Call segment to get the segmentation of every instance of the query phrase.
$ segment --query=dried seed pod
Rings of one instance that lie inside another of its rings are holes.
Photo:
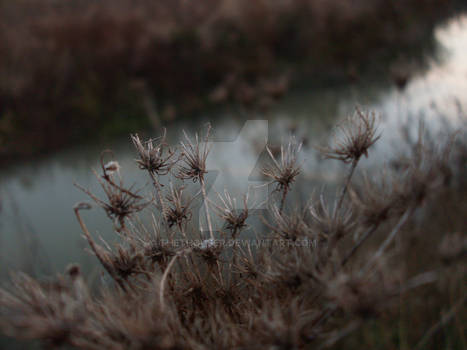
[[[102,167],[104,170],[104,175],[101,177],[94,171],[96,177],[107,198],[107,202],[99,198],[90,191],[77,184],[74,185],[92,198],[97,205],[104,209],[108,217],[114,221],[114,225],[117,231],[122,231],[125,227],[125,219],[133,214],[142,210],[152,203],[153,199],[145,201],[143,197],[137,194],[138,191],[133,192],[131,188],[127,189],[123,187],[123,183],[120,178],[120,184],[116,184],[113,175],[109,173],[104,164],[102,162]],[[111,166],[118,169],[117,163]]]
[[[166,219],[169,226],[177,225],[181,230],[183,224],[187,221],[191,220],[192,214],[190,207],[192,200],[193,202],[194,196],[190,199],[186,199],[183,194],[184,186],[176,188],[170,182],[170,193],[166,197],[168,205],[165,209],[164,216]]]
[[[281,191],[288,190],[300,172],[300,167],[297,163],[298,159],[298,155],[302,147],[302,143],[298,143],[294,137],[291,137],[286,146],[281,145],[279,160],[274,156],[269,146],[265,147],[272,161],[270,166],[263,168],[262,173],[267,177],[271,179],[271,183],[275,183],[277,186],[277,190]]]
[[[245,223],[248,217],[248,194],[244,196],[243,202],[244,206],[242,210],[237,210],[237,203],[235,198],[232,198],[230,194],[225,189],[223,198],[219,193],[217,194],[222,204],[221,206],[214,204],[214,208],[220,218],[225,221],[226,225],[226,229],[230,231],[233,238],[235,238],[242,229],[247,226]]]
[[[336,132],[331,144],[326,147],[318,148],[326,159],[328,158],[340,160],[346,163],[358,162],[362,155],[368,156],[368,150],[380,137],[377,133],[377,118],[374,112],[363,112],[357,107],[355,114],[347,118],[342,124],[338,125]]]
[[[203,144],[200,140],[198,134],[195,135],[195,139],[194,141],[183,131],[185,140],[180,143],[182,151],[181,157],[182,165],[179,166],[178,170],[177,177],[184,180],[190,179],[194,182],[200,181],[200,182],[204,180],[204,176],[207,172],[206,167],[206,160],[210,150],[208,143],[211,127],[212,126],[208,125]]]
[[[166,132],[164,128],[164,135],[156,139],[150,139],[143,144],[137,134],[131,136],[132,141],[138,153],[139,157],[136,161],[140,168],[145,170],[154,175],[166,175],[177,161],[175,158],[174,160],[175,152],[169,148],[165,140]]]

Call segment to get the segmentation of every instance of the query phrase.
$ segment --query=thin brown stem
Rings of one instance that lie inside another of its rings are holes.
[[[376,230],[379,226],[378,224],[372,226],[363,234],[359,240],[352,248],[341,262],[341,266],[345,266],[345,265],[349,260],[356,252],[366,241]]]
[[[158,179],[157,178],[152,172],[149,172],[150,175],[153,181],[153,183],[157,191],[158,196],[161,207],[162,216],[164,220],[166,219],[165,214],[166,216],[166,206],[162,191],[161,186]]]
[[[85,209],[89,209],[92,207],[86,203],[79,203],[74,207],[74,211],[81,228],[87,241],[95,255],[101,264],[104,268],[120,287],[126,292],[126,288],[122,282],[114,273],[108,266],[104,261],[99,251],[98,247],[92,238],[79,212],[80,210]]]
[[[205,208],[205,212],[209,231],[211,240],[212,239],[214,239],[214,237],[211,220],[209,210],[207,197],[206,193],[206,189],[205,182],[203,178],[201,178],[200,181],[203,198],[203,202]]]
[[[352,164],[348,174],[346,178],[345,184],[341,192],[336,209],[336,216],[342,206],[343,202],[343,201],[348,190],[348,187],[350,183],[358,163],[358,159],[353,159]]]
[[[160,293],[159,293],[161,309],[164,309],[165,305],[164,300],[164,291],[167,278],[170,271],[172,267],[176,261],[180,254],[175,254],[177,255],[173,256],[166,269],[165,270],[160,283]]]
[[[282,214],[282,213],[284,206],[287,194],[288,194],[288,188],[289,187],[285,186],[282,192],[282,197],[281,199],[279,213]]]

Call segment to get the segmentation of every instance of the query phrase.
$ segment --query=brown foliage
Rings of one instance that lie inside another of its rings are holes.
[[[425,214],[426,208],[436,208],[438,195],[451,193],[463,180],[456,177],[458,162],[446,160],[450,153],[455,161],[466,149],[459,140],[446,143],[439,153],[444,155],[443,162],[432,152],[425,152],[431,147],[421,134],[407,167],[393,167],[378,175],[384,178],[380,182],[367,179],[360,186],[352,181],[354,170],[342,185],[350,188],[349,195],[345,192],[333,202],[323,194],[319,199],[314,198],[302,209],[278,208],[277,203],[271,203],[270,216],[263,217],[266,224],[253,240],[248,222],[254,213],[248,211],[248,198],[244,198],[244,210],[235,212],[235,200],[226,192],[218,204],[208,201],[205,195],[207,149],[196,140],[182,143],[179,176],[188,185],[201,187],[207,217],[216,211],[232,238],[243,238],[239,246],[231,246],[220,239],[224,233],[221,227],[216,232],[209,226],[209,237],[193,228],[190,204],[182,196],[183,187],[171,185],[168,190],[159,186],[159,176],[170,175],[167,168],[147,166],[155,162],[145,160],[151,157],[160,157],[160,153],[144,147],[138,138],[133,138],[139,157],[137,165],[148,171],[164,205],[150,207],[153,215],[153,227],[147,228],[133,217],[150,202],[116,182],[119,168],[115,162],[102,165],[102,175],[97,176],[110,202],[103,202],[89,191],[84,190],[113,219],[123,217],[116,229],[120,242],[113,249],[104,242],[102,246],[96,243],[80,215],[80,210],[91,208],[82,202],[75,207],[76,214],[91,249],[114,282],[99,285],[99,293],[90,293],[76,265],[70,267],[64,276],[59,276],[51,282],[41,282],[21,274],[14,276],[12,290],[0,290],[0,326],[5,333],[19,338],[38,339],[51,346],[66,344],[85,349],[159,349],[260,348],[301,349],[332,345],[376,320],[382,324],[397,322],[396,315],[406,297],[416,306],[423,290],[439,295],[437,307],[453,307],[441,324],[451,320],[465,301],[465,288],[446,290],[464,278],[465,238],[460,232],[466,228],[460,221],[453,232],[443,236],[441,231],[421,242],[426,245],[420,253],[414,246],[417,236],[417,222],[431,222]],[[301,172],[296,160],[300,146],[289,143],[283,150],[279,162],[274,157],[273,179],[286,194],[293,192],[292,180]],[[345,152],[356,161],[375,141],[371,116],[359,112],[363,127],[358,134],[346,129],[347,143],[359,145],[359,150]],[[437,332],[436,319],[429,318],[435,325],[422,337],[429,325],[425,321],[413,326],[409,345],[422,345]],[[114,209],[113,196],[123,199],[127,210]],[[413,254],[421,254],[418,259],[427,263],[414,264]],[[423,258],[423,250],[438,252]],[[182,237],[184,244],[176,245],[176,237]],[[338,156],[345,164],[348,158]]]

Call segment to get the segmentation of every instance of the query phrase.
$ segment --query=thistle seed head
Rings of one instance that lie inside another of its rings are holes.
[[[277,160],[269,146],[265,147],[273,163],[262,169],[262,174],[271,179],[271,183],[276,183],[278,191],[289,189],[291,185],[300,172],[300,167],[297,163],[299,153],[303,143],[297,143],[295,137],[291,137],[286,146],[281,145],[280,154],[280,159]]]
[[[245,222],[248,217],[248,194],[244,196],[244,208],[241,210],[237,210],[237,204],[236,199],[231,197],[231,196],[226,189],[224,192],[224,198],[219,193],[217,194],[222,204],[220,206],[214,203],[214,208],[220,218],[225,221],[227,230],[231,231],[232,236],[235,237],[243,228],[247,226]]]
[[[169,227],[176,225],[181,228],[184,222],[191,220],[192,214],[190,207],[193,198],[187,199],[183,196],[184,186],[176,188],[170,182],[170,193],[166,197],[168,205],[165,209],[164,216],[168,223]]]
[[[198,134],[195,135],[195,139],[194,141],[183,131],[185,140],[180,143],[182,151],[181,157],[182,165],[179,166],[177,176],[181,180],[190,179],[194,182],[200,181],[204,181],[204,176],[207,172],[206,167],[206,160],[210,150],[208,143],[211,127],[209,123],[206,133],[203,145],[200,140]]]
[[[121,231],[125,226],[125,219],[133,214],[142,210],[152,203],[152,200],[145,201],[143,197],[132,191],[132,188],[127,189],[123,187],[123,183],[120,179],[119,185],[115,181],[113,175],[107,171],[105,166],[103,164],[104,175],[100,176],[94,171],[96,177],[107,198],[107,202],[99,198],[90,191],[77,184],[74,185],[85,193],[99,206],[104,209],[108,217],[114,221],[114,225],[117,231]]]
[[[342,124],[338,125],[332,142],[333,143],[326,147],[318,148],[325,158],[337,159],[342,161],[345,163],[358,162],[362,155],[368,156],[368,150],[380,137],[377,133],[377,118],[374,112],[363,112],[357,107],[355,114],[347,118]]]
[[[146,170],[152,174],[162,175],[166,175],[177,161],[174,157],[176,152],[169,148],[165,140],[166,132],[164,129],[164,135],[156,139],[150,139],[143,144],[137,134],[131,136],[132,141],[138,153],[139,159],[135,159],[140,168]]]

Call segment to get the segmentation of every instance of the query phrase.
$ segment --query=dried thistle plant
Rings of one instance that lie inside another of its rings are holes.
[[[226,224],[226,229],[230,231],[232,238],[236,238],[236,237],[241,230],[247,226],[246,221],[249,215],[248,208],[248,203],[249,193],[246,194],[243,199],[243,209],[237,211],[237,203],[236,199],[232,197],[226,189],[224,192],[224,197],[218,193],[218,197],[222,204],[221,205],[213,204],[216,211],[218,215]]]
[[[171,245],[175,234],[170,228],[166,229],[165,226],[161,227],[154,215],[152,217],[152,223],[151,228],[147,228],[142,224],[139,228],[133,227],[132,230],[134,234],[132,237],[127,237],[137,248],[145,258],[149,260],[151,266],[157,262],[162,272],[166,268],[169,261],[176,253],[176,249]]]
[[[139,157],[136,161],[140,168],[147,170],[157,191],[157,195],[158,195],[162,213],[167,211],[162,190],[162,186],[159,177],[168,174],[173,166],[177,163],[178,159],[175,159],[175,151],[171,149],[166,142],[165,138],[166,136],[166,131],[164,128],[164,133],[161,137],[154,139],[150,139],[143,144],[137,134],[131,136],[132,141],[138,153]]]
[[[146,170],[151,174],[156,175],[167,175],[176,162],[175,155],[175,151],[171,150],[166,141],[166,131],[164,128],[164,133],[161,137],[154,139],[150,139],[143,144],[137,134],[131,136],[132,141],[138,153],[139,159],[135,159],[140,168]]]
[[[321,193],[319,201],[314,201],[308,208],[312,218],[312,230],[316,233],[315,236],[319,237],[318,240],[326,242],[327,246],[327,254],[330,255],[335,249],[336,244],[350,233],[358,226],[351,208],[351,207],[338,209],[338,203],[336,202],[332,205],[328,204]]]
[[[94,171],[96,177],[107,198],[107,202],[99,198],[89,190],[84,188],[78,184],[73,184],[78,188],[88,195],[97,205],[104,209],[108,217],[113,220],[115,229],[119,231],[125,230],[125,219],[147,207],[154,200],[146,200],[141,196],[136,193],[139,191],[133,192],[132,188],[127,189],[123,187],[123,182],[120,177],[119,184],[116,184],[114,176],[115,169],[119,169],[119,166],[117,162],[112,162],[111,166],[103,164],[101,159],[103,174],[101,177]]]
[[[181,164],[178,169],[177,177],[183,180],[191,180],[194,182],[204,182],[204,176],[207,172],[206,167],[206,163],[207,157],[210,151],[210,148],[208,144],[211,128],[210,124],[208,124],[206,134],[204,138],[204,142],[200,141],[198,134],[195,135],[194,142],[183,130],[184,140],[180,142],[181,150]]]
[[[70,267],[66,276],[59,276],[51,282],[44,282],[22,275],[13,279],[14,287],[10,292],[0,288],[0,329],[11,336],[42,340],[47,347],[67,345],[84,349],[143,349],[278,348],[295,349],[328,347],[368,325],[378,324],[382,317],[389,318],[394,312],[399,323],[401,296],[408,291],[436,281],[436,294],[445,296],[435,307],[453,304],[447,316],[423,333],[429,325],[415,327],[421,340],[414,348],[423,348],[436,329],[450,321],[467,300],[463,288],[452,288],[452,282],[463,279],[465,254],[464,221],[446,232],[457,232],[439,240],[439,227],[433,227],[432,235],[423,240],[441,259],[432,259],[427,271],[415,266],[407,267],[412,257],[423,253],[412,249],[418,230],[430,225],[421,206],[434,205],[433,212],[439,212],[444,204],[432,200],[439,191],[462,191],[455,178],[446,182],[446,175],[456,176],[458,163],[440,162],[440,155],[425,143],[419,143],[408,166],[374,174],[378,179],[356,181],[349,192],[350,206],[341,206],[340,198],[327,197],[326,192],[300,210],[298,205],[286,207],[284,203],[272,204],[265,225],[250,226],[251,234],[232,247],[213,237],[204,237],[194,228],[190,205],[193,199],[185,196],[186,183],[178,187],[169,180],[162,217],[152,212],[152,227],[147,227],[143,218],[139,219],[136,210],[123,215],[124,225],[112,245],[104,241],[96,243],[79,212],[90,208],[90,204],[80,203],[75,206],[75,214],[91,250],[115,283],[99,281],[91,293],[77,266]],[[249,218],[248,193],[243,199],[243,208],[239,211],[234,197],[225,191],[217,203],[209,202],[222,220],[222,230],[228,230],[235,239],[245,227]],[[280,159],[272,158],[271,179],[284,194],[300,171],[296,159],[300,146],[282,147]],[[101,159],[102,171],[97,180],[113,194],[122,196],[130,207],[139,206],[143,200],[141,196],[123,187],[118,162]],[[200,173],[191,169],[189,178],[199,181],[206,205],[204,176],[206,172],[205,166]],[[375,233],[374,245],[362,244]],[[100,208],[105,202],[90,194]],[[423,295],[414,291],[407,298],[419,298]],[[446,272],[447,268],[456,270],[456,277]],[[166,172],[153,170],[155,178]],[[116,210],[106,214],[118,218]],[[179,236],[183,245],[176,245]],[[413,218],[417,209],[416,226]],[[354,256],[353,264],[346,264]],[[353,232],[355,240],[348,239]]]
[[[192,212],[190,208],[191,203],[195,197],[188,199],[183,195],[184,190],[184,186],[182,186],[175,188],[171,182],[170,185],[170,193],[166,197],[168,205],[164,214],[169,226],[170,227],[177,225],[184,236],[185,234],[183,227],[184,223],[191,220],[192,216]]]
[[[377,118],[374,112],[364,112],[357,108],[356,107],[356,112],[345,120],[342,124],[338,125],[334,136],[332,140],[332,144],[326,147],[318,148],[324,157],[339,160],[348,163],[353,163],[358,162],[362,155],[368,157],[368,150],[380,137],[377,133]]]
[[[312,235],[311,231],[306,221],[304,211],[295,210],[290,214],[286,214],[282,212],[277,206],[273,206],[270,210],[272,214],[273,224],[269,223],[263,219],[264,223],[272,230],[273,234],[277,235],[280,239],[295,241],[300,238],[307,238]]]
[[[368,174],[363,174],[363,183],[360,189],[349,187],[349,196],[354,210],[358,212],[358,216],[362,224],[369,226],[378,225],[389,218],[394,210],[393,191],[389,174],[384,171],[381,177],[382,182],[378,183],[371,179]]]
[[[135,245],[129,239],[126,244],[128,245],[116,244],[116,248],[117,252],[115,253],[107,243],[101,239],[104,244],[104,246],[97,244],[91,235],[80,215],[80,210],[92,208],[88,203],[78,203],[74,208],[75,214],[77,218],[86,239],[93,253],[107,272],[122,289],[126,290],[127,288],[124,282],[128,279],[129,276],[142,273],[146,275],[146,263],[141,252],[137,250]]]
[[[199,181],[201,188],[205,210],[206,220],[207,220],[210,238],[214,240],[214,236],[207,197],[205,179],[204,177],[207,172],[206,166],[206,162],[210,149],[208,142],[212,125],[208,124],[204,140],[204,143],[201,143],[198,135],[196,133],[194,143],[184,131],[183,131],[185,140],[180,142],[182,151],[181,158],[182,163],[179,167],[176,177],[183,180],[192,180],[194,183]]]
[[[318,149],[325,158],[336,159],[346,163],[351,163],[351,167],[347,176],[345,182],[338,200],[337,210],[340,210],[353,175],[361,156],[368,157],[368,149],[373,146],[380,137],[377,133],[377,118],[375,112],[363,112],[357,107],[355,113],[349,117],[341,124],[337,126],[337,129],[330,145],[326,147],[318,147]]]
[[[272,164],[262,170],[263,175],[271,179],[271,183],[276,184],[276,190],[282,192],[282,196],[279,211],[282,212],[287,194],[293,182],[300,172],[300,167],[297,163],[298,159],[298,155],[302,147],[302,143],[297,143],[296,137],[291,137],[286,146],[281,145],[280,155],[280,159],[276,161],[276,158],[273,154],[269,146],[265,147],[272,161]]]

